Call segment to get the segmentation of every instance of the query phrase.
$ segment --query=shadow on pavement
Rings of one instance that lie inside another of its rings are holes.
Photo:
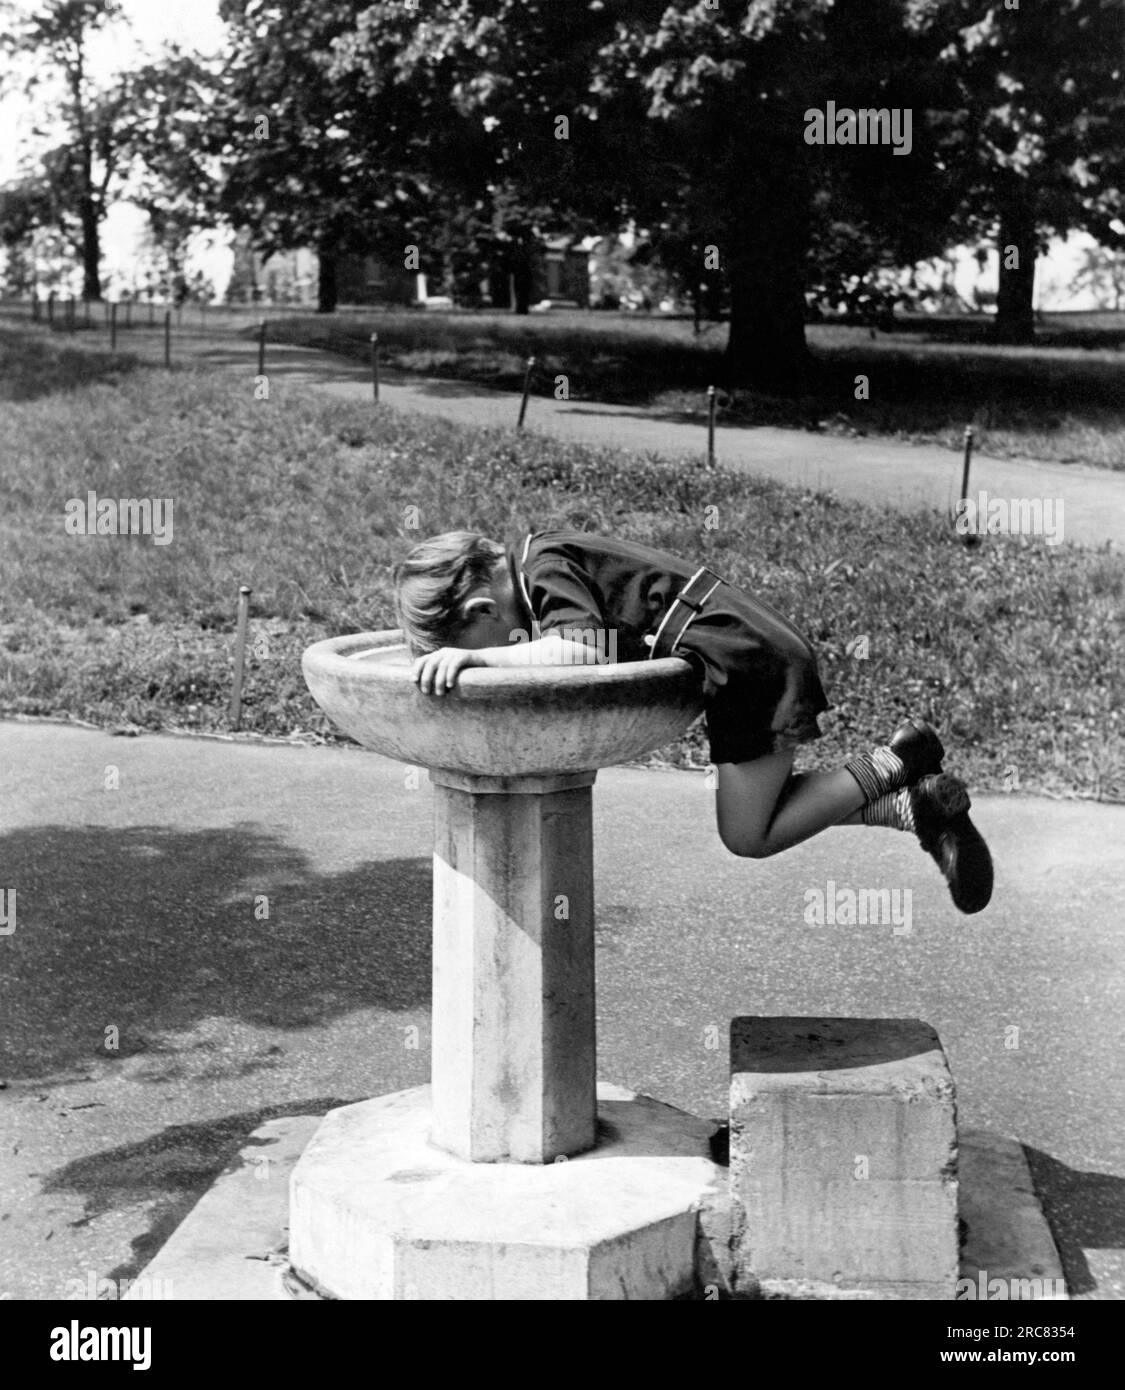
[[[132,1258],[99,1277],[115,1281],[134,1278],[154,1256],[209,1187],[247,1143],[249,1136],[266,1121],[290,1115],[320,1115],[349,1101],[331,1097],[319,1097],[266,1107],[205,1122],[170,1126],[144,1140],[79,1158],[54,1171],[42,1184],[43,1194],[75,1194],[84,1200],[84,1215],[71,1225],[84,1226],[107,1213],[150,1202],[155,1204],[149,1214],[149,1229],[132,1240]]]
[[[268,1028],[304,1028],[359,1008],[430,1005],[431,864],[428,857],[377,861],[336,875],[315,873],[301,851],[250,824],[239,828],[183,831],[157,826],[122,829],[50,826],[15,831],[0,839],[5,884],[17,890],[17,931],[0,942],[5,967],[0,982],[0,1056],[7,1079],[32,1079],[91,1064],[94,1057],[111,1062],[146,1051],[175,1070],[178,1052],[214,1043],[169,1041],[163,1034],[185,1032],[216,1015]],[[117,1047],[106,1051],[106,1028],[118,1028]]]
[[[1079,1171],[1068,1167],[1046,1153],[1028,1146],[1024,1146],[1033,1181],[1055,1240],[1071,1295],[1094,1292],[1098,1286],[1085,1255],[1085,1249],[1118,1250],[1125,1248],[1125,1179],[1111,1174]]]
[[[699,412],[665,409],[614,408],[592,404],[572,404],[558,409],[559,415],[569,415],[617,417],[648,422],[695,426],[702,432],[706,429],[707,417],[705,412]],[[721,418],[716,420],[716,428],[728,428],[750,424],[753,422],[729,421]]]
[[[480,398],[484,396],[498,396],[508,400],[518,393],[519,389],[490,385],[469,380],[458,380],[443,378],[403,378],[400,384],[409,385],[420,394],[445,398]],[[529,398],[529,407],[536,397],[533,393]]]

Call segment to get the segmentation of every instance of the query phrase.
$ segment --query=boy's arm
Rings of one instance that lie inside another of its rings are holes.
[[[417,659],[412,667],[412,675],[423,693],[443,694],[454,686],[460,671],[472,667],[508,668],[547,665],[595,664],[606,660],[595,644],[572,641],[552,633],[531,641],[480,649],[444,648]]]
[[[537,639],[479,650],[476,655],[484,659],[478,664],[499,667],[516,667],[542,665],[596,664],[605,660],[596,643],[571,640],[553,632]]]

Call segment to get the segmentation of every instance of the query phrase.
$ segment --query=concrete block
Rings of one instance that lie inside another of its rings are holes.
[[[936,1031],[917,1019],[734,1018],[731,1030],[731,1191],[735,1294],[789,1293],[798,1297],[838,1296],[952,1300],[958,1279],[957,1143],[954,1085]]]
[[[431,1094],[426,1086],[330,1111],[293,1173],[290,1196],[290,1259],[297,1274],[324,1294],[344,1299],[415,1300],[668,1300],[691,1296],[695,1290],[699,1213],[705,1204],[722,1200],[727,1172],[711,1160],[709,1144],[715,1125],[618,1087],[598,1085],[598,1144],[585,1153],[552,1164],[472,1163],[431,1144]]]

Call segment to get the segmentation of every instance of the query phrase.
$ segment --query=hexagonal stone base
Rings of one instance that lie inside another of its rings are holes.
[[[629,1090],[601,1083],[598,1087],[599,1140],[594,1150],[551,1164],[471,1164],[430,1145],[430,1087],[398,1092],[329,1112],[293,1172],[290,1191],[290,1260],[297,1273],[322,1292],[341,1299],[422,1300],[669,1300],[693,1293],[700,1209],[726,1199],[726,1170],[711,1161],[709,1141],[717,1126]]]

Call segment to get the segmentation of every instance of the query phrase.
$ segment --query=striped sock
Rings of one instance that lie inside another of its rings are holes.
[[[873,802],[886,793],[902,787],[907,779],[907,770],[901,758],[888,746],[880,746],[867,753],[856,755],[845,762],[844,767],[857,781],[868,803]]]
[[[905,788],[884,795],[871,802],[863,808],[862,817],[865,825],[893,828],[917,834],[914,812],[912,788]]]

